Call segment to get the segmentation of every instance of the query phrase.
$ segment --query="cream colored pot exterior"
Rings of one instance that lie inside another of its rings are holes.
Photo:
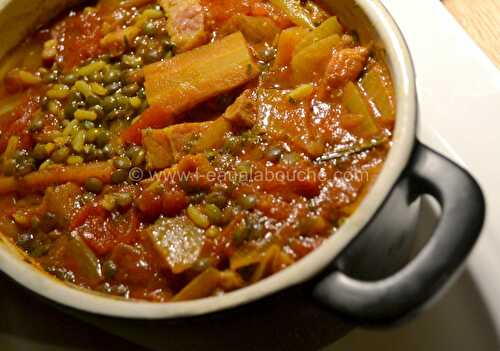
[[[397,119],[392,150],[380,175],[373,188],[355,214],[329,239],[320,248],[292,266],[254,285],[220,296],[186,302],[172,303],[155,303],[117,299],[70,286],[55,279],[30,264],[27,257],[0,235],[0,270],[25,287],[46,298],[66,306],[93,313],[116,317],[150,319],[162,319],[201,315],[226,309],[258,300],[273,293],[307,281],[320,272],[353,240],[364,226],[370,221],[393,187],[408,163],[415,141],[417,110],[414,70],[408,49],[398,27],[379,0],[335,0],[324,2],[331,5],[332,9],[347,24],[356,24],[356,29],[361,25],[360,35],[363,40],[374,39],[379,53],[385,56],[392,73],[397,98]],[[79,2],[64,0],[0,0],[0,31],[2,38],[0,45],[0,56],[3,55],[33,29],[49,20],[67,6]],[[385,47],[385,54],[380,48]]]

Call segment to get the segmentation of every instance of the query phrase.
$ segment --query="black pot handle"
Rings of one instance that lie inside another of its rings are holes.
[[[479,236],[485,216],[485,204],[483,195],[479,186],[469,173],[449,160],[417,142],[413,156],[405,176],[410,177],[410,188],[414,195],[428,194],[434,197],[443,208],[440,220],[431,239],[416,257],[396,274],[382,280],[371,282],[356,280],[339,271],[334,272],[322,280],[314,287],[313,294],[322,303],[349,319],[366,324],[385,324],[395,322],[409,315],[424,305],[440,290],[461,265],[472,249]]]

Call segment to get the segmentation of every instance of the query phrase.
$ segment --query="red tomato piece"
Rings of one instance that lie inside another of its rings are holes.
[[[163,213],[168,216],[175,216],[179,214],[182,210],[186,208],[188,204],[188,200],[186,194],[182,191],[174,190],[172,191],[168,191],[163,194],[162,199],[163,209]]]
[[[98,13],[94,12],[83,12],[72,13],[55,27],[54,35],[60,45],[59,53],[57,59],[63,68],[64,72],[69,72],[75,67],[89,59],[97,57],[102,52],[100,41],[102,37],[101,28],[102,21]]]
[[[161,194],[158,194],[158,192],[149,190],[145,190],[136,200],[136,206],[138,207],[142,214],[149,218],[155,218],[161,215],[163,210],[163,202]]]
[[[27,92],[25,100],[13,111],[5,115],[0,118],[0,153],[4,152],[10,137],[16,135],[20,137],[20,149],[28,149],[32,147],[33,143],[33,138],[29,130],[29,126],[35,111],[40,107],[40,100],[38,95],[31,90]]]

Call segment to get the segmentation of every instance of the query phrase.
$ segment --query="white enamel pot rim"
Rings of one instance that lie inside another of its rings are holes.
[[[290,267],[256,284],[224,295],[185,302],[171,303],[156,303],[112,298],[85,290],[72,287],[57,280],[28,263],[23,258],[20,253],[4,240],[0,240],[0,269],[10,277],[26,288],[48,299],[69,307],[93,313],[122,318],[161,319],[195,316],[220,311],[257,300],[276,292],[307,281],[323,270],[357,235],[372,218],[394,186],[409,161],[415,141],[417,113],[417,102],[414,70],[409,51],[398,26],[379,0],[356,0],[357,5],[364,11],[384,44],[395,87],[398,106],[393,146],[380,175],[369,194],[355,213],[335,234],[312,253]]]

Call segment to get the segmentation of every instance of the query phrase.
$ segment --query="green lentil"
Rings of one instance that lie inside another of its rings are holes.
[[[95,149],[94,155],[96,159],[100,160],[104,160],[106,157],[102,149]]]
[[[65,136],[75,135],[78,132],[79,126],[78,120],[74,120],[70,122],[69,122],[64,129],[62,135]]]
[[[270,148],[266,151],[265,156],[268,161],[277,162],[279,162],[282,156],[283,152],[283,150],[279,147],[275,146]]]
[[[128,192],[123,192],[115,195],[117,205],[122,208],[125,208],[131,205],[134,199],[133,198],[132,194]]]
[[[117,81],[110,84],[109,84],[105,87],[108,91],[111,95],[111,93],[115,93],[117,90],[121,89],[123,85],[120,81]]]
[[[74,87],[75,90],[80,93],[86,97],[87,97],[92,94],[93,94],[92,90],[89,84],[86,82],[82,80],[78,80],[80,81],[75,82]]]
[[[142,59],[139,57],[138,57],[131,55],[123,55],[122,58],[122,62],[126,67],[131,68],[138,68],[142,66]]]
[[[46,148],[44,144],[37,143],[39,144],[36,144],[32,152],[32,155],[34,159],[38,161],[42,161],[46,159],[48,157],[48,153]]]
[[[132,167],[132,163],[128,157],[125,156],[114,159],[114,163],[115,167],[119,169],[129,169]]]
[[[222,212],[219,207],[213,204],[208,204],[204,206],[203,211],[204,213],[208,218],[211,224],[220,224],[221,222],[222,216]]]
[[[224,149],[228,152],[234,155],[237,154],[241,151],[242,143],[241,139],[237,137],[233,136],[232,137],[226,138],[224,145]]]
[[[246,176],[250,175],[252,171],[252,167],[251,163],[247,161],[243,161],[236,166],[236,170],[238,174],[242,176]]]
[[[3,171],[6,176],[14,176],[17,170],[17,163],[15,159],[7,159],[9,160],[5,160],[3,166]]]
[[[108,143],[111,138],[110,132],[104,129],[99,129],[99,132],[95,140],[97,146],[99,147],[103,147]]]
[[[57,81],[59,76],[59,73],[56,71],[50,71],[52,72],[48,72],[44,77],[44,82],[47,83],[52,83]]]
[[[102,102],[102,106],[104,109],[104,111],[109,112],[116,108],[117,108],[116,98],[113,96],[108,96],[104,98]]]
[[[44,123],[42,118],[36,117],[31,123],[29,127],[29,131],[32,132],[34,132],[39,131],[43,129]]]
[[[162,59],[165,53],[164,52],[163,48],[150,48],[145,52],[143,56],[142,56],[145,63],[147,64],[151,63],[156,62]]]
[[[103,154],[104,152],[105,157],[109,158],[113,156],[115,151],[113,145],[111,144],[107,144],[102,148]]]
[[[80,108],[84,108],[85,107],[85,103],[83,101],[77,100],[70,100],[70,102],[66,105],[64,109],[64,113],[67,118],[72,118],[74,117],[74,113]]]
[[[85,159],[88,161],[94,160],[96,157],[96,149],[95,145],[91,144],[86,144],[85,146],[84,144],[84,149],[83,151]]]
[[[91,122],[93,121],[84,120],[86,121],[82,121],[81,124],[85,129],[89,130],[95,127],[95,123]]]
[[[97,119],[97,115],[95,112],[87,110],[81,109],[77,109],[79,110],[75,111],[74,116],[76,119],[81,121],[86,120],[94,121]]]
[[[50,212],[45,212],[42,216],[40,220],[40,226],[43,231],[47,233],[57,228],[58,222],[57,217],[54,213]]]
[[[62,236],[62,232],[56,229],[57,230],[53,230],[48,233],[49,238],[52,240],[56,240],[58,239]]]
[[[101,204],[104,208],[110,212],[112,212],[116,207],[116,199],[114,195],[110,194],[106,194],[101,202]]]
[[[228,200],[225,194],[221,192],[216,191],[216,192],[209,193],[206,197],[206,201],[211,204],[213,204],[221,208],[225,207],[228,201]]]
[[[289,165],[294,165],[301,161],[302,159],[300,155],[300,154],[293,152],[292,153],[288,153],[283,155],[281,160],[284,164]]]
[[[67,85],[59,84],[55,84],[48,92],[47,90],[46,96],[49,98],[54,99],[58,99],[58,100],[66,98],[70,93],[70,89]]]
[[[104,185],[102,181],[98,178],[92,177],[90,178],[88,178],[85,182],[85,189],[90,192],[97,194],[101,193],[103,189]]]
[[[240,245],[246,240],[250,237],[251,232],[251,228],[247,225],[245,221],[242,221],[236,228],[235,232],[233,234],[233,241],[236,245]]]
[[[36,230],[38,229],[40,225],[40,221],[39,217],[35,216],[34,215],[31,219],[31,228],[32,228]]]
[[[128,177],[129,177],[129,173],[127,170],[123,169],[119,169],[119,170],[114,171],[111,177],[112,183],[115,184],[119,184],[124,182],[127,181]]]
[[[39,166],[39,170],[43,170],[47,168],[52,165],[53,165],[54,162],[52,160],[48,159],[46,160]]]
[[[47,104],[47,111],[54,115],[58,115],[61,110],[62,104],[57,100],[50,100]]]
[[[299,223],[299,227],[301,231],[301,233],[306,234],[315,234],[319,231],[323,230],[324,228],[328,227],[328,224],[324,218],[320,216],[312,216],[301,219]]]
[[[27,175],[28,174],[34,170],[35,170],[35,163],[34,159],[28,156],[24,156],[18,161],[17,170],[17,174],[21,176]]]
[[[230,223],[231,221],[234,217],[234,208],[230,206],[224,209],[223,212],[221,220],[221,223],[225,225],[226,224]]]
[[[144,34],[154,36],[156,33],[157,29],[156,25],[154,21],[148,21],[144,23],[143,30]]]
[[[257,203],[257,198],[255,195],[249,194],[247,194],[242,196],[238,199],[238,203],[243,209],[248,210],[254,209]]]
[[[37,242],[36,243],[34,246],[30,251],[30,255],[35,258],[38,258],[43,256],[47,254],[47,253],[50,249],[50,244],[46,243],[44,244]]]
[[[73,73],[68,73],[63,79],[63,83],[69,86],[75,85],[73,84],[78,80],[78,76],[77,75]]]
[[[95,61],[97,62],[92,62],[86,66],[80,67],[77,71],[80,76],[89,76],[96,72],[100,71],[101,70],[106,67],[106,63],[103,61]]]
[[[96,128],[92,128],[88,130],[86,134],[86,141],[92,143],[96,141],[100,133],[100,129]]]
[[[17,224],[22,227],[26,228],[30,226],[31,226],[31,222],[29,218],[23,213],[18,211],[12,215],[12,217],[16,223]]]
[[[124,95],[118,94],[115,95],[115,96],[117,108],[126,109],[130,106],[130,102],[128,97]]]
[[[97,116],[98,119],[102,118],[104,115],[105,114],[104,111],[103,107],[100,105],[98,104],[91,107],[90,107],[89,111],[94,112]]]
[[[121,93],[122,94],[129,97],[136,95],[139,89],[139,85],[136,83],[132,83],[134,84],[130,84],[122,88]]]
[[[114,69],[109,69],[104,75],[103,79],[104,83],[109,84],[113,83],[120,80],[121,74],[120,70]]]
[[[83,157],[75,155],[72,155],[71,157],[70,155],[66,161],[66,163],[69,165],[78,165],[83,163],[84,161]]]
[[[123,118],[126,117],[127,113],[127,111],[123,109],[117,109],[112,111],[107,115],[107,119],[112,121],[114,120],[118,120]]]
[[[68,157],[69,157],[71,152],[69,148],[65,146],[63,146],[54,152],[51,156],[52,161],[56,163],[64,163]]]
[[[208,216],[203,213],[196,207],[192,205],[190,205],[187,209],[187,214],[188,216],[195,225],[203,229],[207,229],[210,225],[210,222]]]
[[[219,237],[222,231],[221,230],[219,227],[211,225],[207,230],[206,229],[205,235],[210,238],[215,238]]]
[[[86,138],[86,132],[82,130],[79,130],[73,138],[71,145],[74,151],[78,153],[80,153],[83,151],[84,145]]]
[[[142,101],[139,97],[135,96],[136,97],[131,97],[129,101],[130,105],[135,109],[139,109],[142,105]]]
[[[85,101],[86,101],[87,106],[91,106],[92,107],[98,105],[102,103],[100,98],[96,95],[93,93],[92,93],[87,96],[86,97]]]
[[[132,146],[127,152],[128,157],[131,161],[133,166],[136,167],[140,166],[144,161],[145,159],[145,153],[144,149],[138,146]]]
[[[110,260],[106,260],[103,264],[102,267],[102,271],[104,275],[107,279],[112,279],[116,274],[118,270],[118,267],[114,261]]]

